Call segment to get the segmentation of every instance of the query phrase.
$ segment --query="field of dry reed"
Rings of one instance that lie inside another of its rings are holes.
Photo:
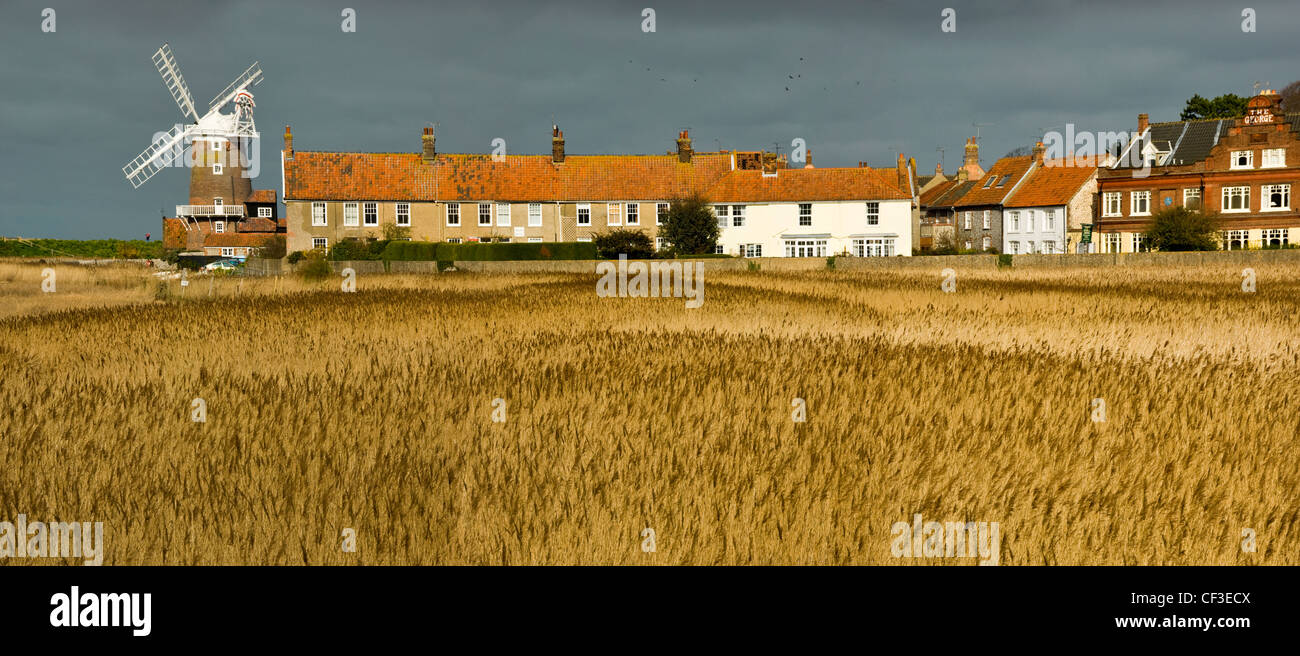
[[[1155,267],[957,272],[957,291],[943,293],[938,270],[708,273],[703,308],[687,309],[682,299],[598,298],[593,274],[360,276],[355,293],[292,278],[194,280],[182,294],[178,281],[157,282],[143,269],[58,267],[58,292],[41,293],[41,266],[0,263],[0,517],[104,522],[107,564],[974,564],[973,558],[894,558],[891,526],[913,520],[999,522],[1001,564],[1299,564],[1300,516],[1300,265],[1257,266],[1258,292],[1243,293],[1240,269]],[[806,423],[792,421],[793,398],[806,399]],[[341,549],[344,529],[356,530],[356,552]],[[191,420],[196,397],[206,402],[206,422]],[[1094,422],[1094,398],[1105,401],[1106,421]],[[642,550],[647,527],[655,532],[655,551]],[[1242,550],[1246,530],[1255,534],[1255,551]]]

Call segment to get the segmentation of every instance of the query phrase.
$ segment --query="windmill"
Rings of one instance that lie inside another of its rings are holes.
[[[154,54],[152,59],[166,86],[185,118],[194,122],[176,125],[169,131],[161,134],[142,152],[121,169],[134,188],[138,188],[161,170],[171,165],[189,148],[194,165],[191,175],[191,200],[210,197],[235,202],[224,211],[242,213],[242,202],[251,192],[251,180],[242,175],[243,167],[239,144],[248,143],[259,137],[253,120],[254,98],[248,89],[262,82],[262,71],[256,61],[212,100],[206,113],[200,116],[168,43],[164,43]],[[201,153],[193,145],[197,143],[212,144]],[[222,113],[222,109],[232,104],[232,113]],[[221,214],[222,202],[212,206]],[[221,193],[228,189],[223,198],[207,192]]]

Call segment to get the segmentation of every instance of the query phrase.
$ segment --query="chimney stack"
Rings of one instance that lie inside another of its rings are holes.
[[[937,176],[943,176],[942,162],[936,163],[935,174]]]
[[[804,168],[809,169],[815,168],[813,164],[812,157],[813,154],[811,149],[807,149],[805,155],[806,153],[806,162]]]
[[[762,152],[762,170],[765,175],[775,175],[777,171],[777,157],[775,153]]]
[[[909,187],[908,178],[907,163],[904,154],[900,153],[898,157],[897,166],[898,184],[899,182],[900,187]]]
[[[552,152],[553,163],[563,163],[565,159],[565,141],[563,132],[559,130],[557,125],[553,125]]]
[[[679,133],[677,141],[677,151],[679,163],[690,163],[693,152],[688,130],[684,130]]]
[[[1042,141],[1038,141],[1033,148],[1033,161],[1037,164],[1041,166],[1043,163],[1045,147]]]
[[[1139,135],[1145,132],[1149,125],[1149,118],[1148,114],[1144,113],[1140,113],[1138,116],[1138,133]]]
[[[285,159],[293,159],[294,155],[293,142],[293,138],[290,126],[286,125],[284,136],[284,149]]]
[[[865,161],[859,161],[858,163],[858,167],[861,168],[868,168],[868,163]]]
[[[968,166],[973,165],[978,166],[979,160],[979,154],[978,156],[979,146],[974,137],[970,137],[966,142],[965,147],[964,164]]]
[[[430,127],[424,127],[422,135],[422,159],[423,163],[430,164],[434,162],[436,158],[436,149],[434,128]]]

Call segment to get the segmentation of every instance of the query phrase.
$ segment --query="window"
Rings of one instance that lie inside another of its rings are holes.
[[[1121,250],[1121,235],[1118,233],[1109,233],[1105,235],[1105,240],[1106,252],[1111,253],[1119,253]]]
[[[1144,241],[1145,243],[1144,237],[1142,233],[1133,233],[1131,236],[1131,240],[1132,252],[1141,252],[1147,250]]]
[[[543,241],[543,237],[528,237],[528,240],[527,238],[528,243],[539,243]]]
[[[1027,248],[1026,253],[1031,254],[1035,253],[1036,246],[1034,241],[1027,241]]]
[[[973,245],[971,241],[971,240],[968,239],[964,241],[964,250],[970,251],[971,250]]]
[[[745,224],[745,205],[736,205],[732,207],[733,226],[738,227],[743,227]]]
[[[990,236],[987,235],[982,238],[982,249],[987,250],[991,248],[992,244]]]
[[[719,228],[724,228],[728,226],[729,207],[725,205],[716,205],[714,208]]]
[[[989,210],[984,210],[982,216],[982,229],[987,230],[991,229],[990,214],[991,214]]]
[[[1020,213],[1017,211],[1011,211],[1008,213],[1011,231],[1020,231]]]
[[[852,253],[859,257],[886,257],[895,255],[895,240],[892,238],[868,238],[866,239],[854,239],[852,243]]]
[[[214,175],[221,175],[223,172],[223,165],[220,163],[214,163],[212,166],[212,171]]]
[[[1183,205],[1189,209],[1200,209],[1201,205],[1202,191],[1200,188],[1185,188],[1183,191]]]
[[[1008,250],[1012,254],[1019,254],[1020,250],[1019,249],[1019,241],[1010,241]]]
[[[1265,149],[1262,153],[1262,164],[1261,168],[1274,168],[1285,167],[1285,149],[1280,148],[1274,149]]]
[[[812,203],[802,203],[798,205],[798,226],[812,226]]]
[[[657,203],[656,212],[656,225],[662,225],[669,212],[670,204],[665,202]]]
[[[1278,229],[1266,229],[1262,231],[1262,245],[1266,247],[1279,247],[1288,245],[1288,228],[1280,228]]]
[[[322,202],[312,202],[312,226],[327,226],[326,211],[326,203]]]
[[[867,225],[879,225],[879,202],[868,202],[866,205],[866,209]]]
[[[660,237],[655,237],[655,251],[663,250],[665,242],[664,238]]]
[[[221,256],[226,257],[233,257],[235,254],[235,249],[232,247],[221,247]]]
[[[215,197],[213,200],[214,207],[219,211],[224,207],[223,198],[219,197]]]
[[[488,226],[492,225],[492,205],[489,203],[478,203],[478,226]]]
[[[1135,191],[1131,192],[1130,207],[1130,215],[1150,215],[1150,191]]]
[[[213,232],[219,234],[224,233],[224,221],[217,220],[213,222]]]
[[[1262,193],[1262,203],[1261,211],[1278,211],[1290,209],[1290,184],[1273,184],[1271,185],[1263,185],[1261,189]]]
[[[448,226],[460,226],[460,203],[449,203],[446,207],[446,218]]]
[[[591,208],[589,203],[579,203],[577,206],[577,225],[591,225]],[[579,241],[583,241],[580,238]]]
[[[1240,250],[1248,247],[1248,230],[1229,230],[1221,233],[1223,241],[1223,248],[1226,250]]]
[[[758,257],[762,257],[762,244],[745,244],[741,246],[741,256],[751,258]]]
[[[363,204],[364,214],[364,226],[378,226],[377,215],[377,203],[373,202],[368,202]]]
[[[460,238],[448,238],[446,241],[449,243],[457,244],[462,243],[462,239]]]
[[[528,210],[528,225],[531,227],[538,227],[542,226],[542,207],[541,203],[529,203]]]
[[[622,206],[618,203],[607,203],[607,225],[614,226],[622,225]]]
[[[1122,196],[1121,192],[1106,192],[1103,196],[1103,216],[1122,216],[1122,211],[1121,205],[1122,201]]]
[[[501,226],[506,227],[511,226],[511,205],[508,203],[496,203],[496,214],[497,226]]]
[[[577,243],[578,242],[591,242],[593,237],[589,236],[580,236],[576,238]]]
[[[221,144],[218,140],[214,139],[210,141],[211,145],[211,150],[215,152],[221,150]]]
[[[1049,209],[1044,212],[1044,231],[1053,231],[1054,229],[1056,210],[1054,209]]]
[[[632,202],[625,205],[625,217],[627,225],[639,225],[639,203]]]
[[[971,229],[971,212],[967,210],[964,214],[964,223],[963,225],[964,229],[969,230]],[[969,250],[969,245],[967,247]]]
[[[1247,150],[1243,151],[1234,151],[1231,153],[1230,166],[1231,169],[1248,169],[1253,168],[1253,151]]]
[[[1043,242],[1043,252],[1049,254],[1056,253],[1056,242],[1051,240]]]
[[[1012,175],[1004,175],[998,183],[996,187],[1002,188],[1009,180]]]
[[[824,257],[826,253],[827,240],[821,239],[819,240],[784,240],[785,257]]]
[[[314,249],[326,249],[328,242],[327,238],[319,237],[314,237],[312,240],[312,245]]]
[[[1247,186],[1236,186],[1234,187],[1224,187],[1222,191],[1222,212],[1248,212],[1250,208],[1250,188]]]
[[[396,224],[399,226],[410,226],[410,203],[396,203]]]
[[[348,203],[344,203],[343,220],[343,225],[346,227],[359,226],[358,208],[358,204],[354,202],[350,202]]]
[[[982,187],[986,189],[990,188],[993,184],[998,178],[998,176],[990,176],[986,181],[985,185]]]
[[[263,218],[268,218],[272,217],[272,208],[266,207],[258,207],[258,217]]]

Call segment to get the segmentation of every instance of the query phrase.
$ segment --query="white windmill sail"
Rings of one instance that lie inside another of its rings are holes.
[[[138,188],[159,171],[169,165],[184,153],[184,144],[186,139],[194,130],[194,126],[185,127],[177,125],[169,132],[159,136],[153,143],[123,168],[123,172],[134,188]]]
[[[227,103],[233,100],[238,93],[249,87],[254,86],[262,81],[262,72],[258,62],[254,62],[245,72],[238,77],[224,90],[213,99],[209,109],[209,114],[216,111]]]
[[[196,110],[193,98],[185,82],[168,44],[164,43],[162,47],[153,55],[153,61],[163,79],[165,85],[183,114],[192,117],[196,122],[199,117]]]

